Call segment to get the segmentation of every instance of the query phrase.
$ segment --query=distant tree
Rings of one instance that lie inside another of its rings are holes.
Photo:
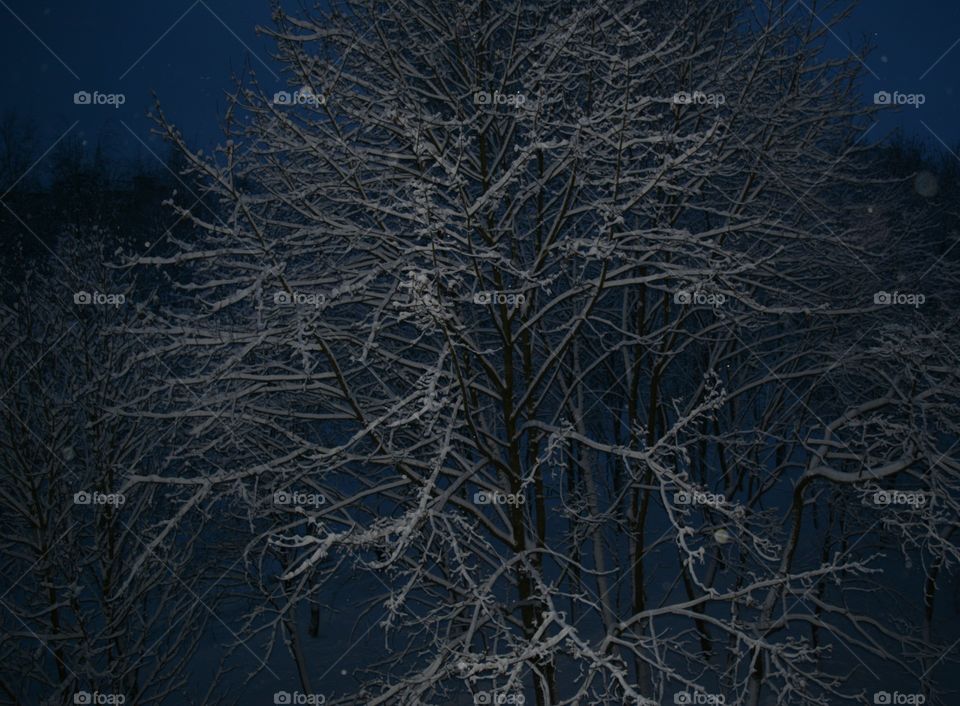
[[[120,334],[124,326],[144,314],[134,286],[105,264],[111,259],[96,231],[66,233],[48,262],[27,263],[23,281],[0,311],[5,340],[0,366],[0,541],[4,580],[0,603],[0,675],[0,704],[65,704],[81,693],[122,694],[128,704],[189,703],[184,695],[191,661],[211,614],[205,606],[215,601],[212,595],[202,601],[204,572],[192,549],[203,534],[204,518],[193,516],[165,522],[154,518],[178,514],[161,493],[146,487],[120,491],[126,476],[162,466],[166,455],[166,425],[158,420],[128,418],[114,413],[118,402],[159,388],[160,373],[139,342]],[[82,289],[68,284],[82,272]]]
[[[15,188],[35,184],[37,175],[32,173],[30,168],[38,156],[35,125],[14,111],[6,110],[0,116],[0,195],[7,196],[9,191]]]

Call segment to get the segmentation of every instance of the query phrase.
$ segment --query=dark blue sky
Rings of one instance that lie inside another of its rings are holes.
[[[960,142],[960,28],[960,0],[862,0],[842,30],[830,37],[829,50],[838,54],[847,53],[868,41],[874,46],[869,56],[864,57],[864,99],[872,103],[874,92],[882,90],[910,94],[924,94],[926,101],[920,108],[906,107],[897,112],[881,113],[878,125],[868,134],[871,140],[878,140],[900,127],[936,149],[945,150],[944,143],[955,153]],[[804,0],[798,7],[813,6],[809,0]]]
[[[2,109],[12,108],[37,120],[44,132],[43,144],[47,146],[78,120],[71,133],[92,140],[103,134],[113,153],[151,155],[140,139],[161,155],[165,149],[160,138],[150,136],[152,122],[145,118],[155,92],[169,116],[175,120],[191,143],[211,144],[216,138],[232,75],[243,72],[249,61],[265,85],[280,84],[278,67],[271,59],[271,42],[256,33],[256,25],[270,25],[270,3],[265,0],[165,0],[161,2],[102,0],[92,3],[26,0],[0,0],[0,44],[3,48]],[[125,94],[126,102],[120,107],[74,105],[73,93],[80,90]]]
[[[113,154],[151,156],[141,140],[162,156],[166,150],[158,137],[150,137],[151,124],[145,117],[153,91],[192,143],[208,147],[215,141],[231,75],[251,63],[265,86],[284,84],[271,57],[272,43],[256,33],[255,26],[270,24],[269,0],[166,0],[162,2],[130,2],[126,0],[99,0],[95,3],[25,0],[0,0],[0,44],[3,48],[0,109],[12,108],[36,121],[41,130],[41,151],[78,120],[71,133],[92,141],[101,135]],[[865,60],[864,100],[871,101],[876,90],[926,94],[925,105],[885,115],[867,137],[874,142],[898,126],[940,151],[942,141],[955,151],[960,141],[960,112],[956,108],[960,92],[960,0],[865,0],[829,44],[830,53],[843,54],[869,40],[877,47]],[[73,105],[73,93],[80,90],[125,94],[126,102],[121,108]],[[814,0],[797,0],[793,12],[820,11]]]

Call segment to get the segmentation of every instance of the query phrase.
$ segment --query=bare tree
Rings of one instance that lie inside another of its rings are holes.
[[[135,289],[103,264],[110,259],[97,232],[65,233],[55,261],[29,267],[0,312],[6,339],[0,366],[0,466],[0,500],[5,587],[1,600],[3,632],[0,653],[4,666],[0,703],[79,703],[95,694],[136,704],[160,704],[174,694],[183,703],[189,665],[210,615],[199,600],[204,575],[192,551],[203,534],[203,517],[181,518],[166,528],[152,518],[177,514],[161,493],[148,487],[121,491],[126,475],[163,467],[165,427],[151,419],[122,417],[112,413],[119,399],[127,401],[159,385],[156,363],[131,363],[141,344],[119,333],[125,324],[142,316]],[[79,271],[85,279],[82,290],[66,284]]]
[[[0,117],[0,186],[4,195],[18,186],[23,187],[24,178],[31,182],[36,180],[26,175],[37,156],[36,130],[34,125],[14,111],[6,110]]]
[[[214,159],[193,152],[161,112],[157,121],[220,208],[176,207],[197,229],[174,253],[139,258],[139,265],[165,267],[179,281],[178,305],[131,329],[176,373],[176,393],[128,404],[130,415],[191,416],[190,474],[131,475],[128,487],[163,485],[187,508],[226,502],[251,523],[247,575],[281,607],[254,629],[286,634],[306,691],[314,670],[297,639],[297,609],[340,580],[346,564],[382,581],[380,631],[389,645],[343,702],[417,704],[479,691],[509,697],[528,692],[544,704],[656,703],[678,692],[748,704],[864,702],[864,690],[849,674],[917,654],[931,667],[921,631],[893,629],[852,598],[876,587],[882,561],[856,537],[875,509],[860,504],[849,523],[832,516],[827,534],[813,524],[821,498],[859,499],[910,478],[935,500],[930,506],[897,508],[883,519],[903,552],[933,558],[936,571],[955,569],[956,370],[949,327],[914,323],[923,344],[897,345],[905,331],[879,326],[876,271],[895,248],[882,248],[865,200],[880,194],[862,143],[871,112],[855,96],[858,63],[819,54],[829,29],[792,3],[665,2],[422,3],[349,1],[294,18],[276,10],[274,36],[290,82],[283,87],[240,86],[228,114],[228,139]],[[846,647],[850,661],[824,659]]]

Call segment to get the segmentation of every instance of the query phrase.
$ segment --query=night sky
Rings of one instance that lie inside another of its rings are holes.
[[[70,133],[92,142],[99,140],[109,155],[120,157],[135,155],[146,161],[167,153],[159,137],[150,135],[152,124],[146,117],[154,93],[191,143],[208,149],[218,140],[220,119],[232,76],[252,65],[265,87],[286,85],[273,58],[271,42],[256,32],[256,25],[270,25],[270,3],[265,0],[172,0],[160,3],[101,0],[95,3],[41,2],[34,0],[0,0],[0,42],[5,56],[0,109],[17,111],[35,121],[41,132],[41,150],[52,144],[76,122]],[[957,154],[960,141],[957,101],[960,96],[960,4],[954,0],[865,0],[827,45],[831,55],[842,55],[869,43],[874,47],[864,59],[864,101],[872,101],[875,91],[925,94],[925,104],[885,113],[864,138],[875,143],[899,127],[934,150],[950,149]],[[125,94],[124,106],[78,106],[73,103],[73,93],[80,90]],[[814,0],[797,0],[793,12],[824,12]]]

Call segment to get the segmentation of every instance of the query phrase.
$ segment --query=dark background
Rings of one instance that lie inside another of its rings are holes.
[[[38,3],[33,0],[0,0],[0,42],[5,70],[0,78],[0,108],[29,117],[40,130],[40,144],[44,150],[68,130],[90,143],[100,140],[108,156],[153,159],[165,149],[146,116],[155,95],[191,144],[208,149],[217,143],[225,93],[232,87],[232,77],[253,68],[264,89],[278,90],[287,84],[272,57],[272,43],[255,29],[270,24],[271,4],[266,0],[175,0],[161,3],[103,0],[93,3],[52,2]],[[899,128],[934,151],[958,150],[960,127],[955,106],[960,90],[960,4],[952,0],[864,0],[844,23],[842,32],[827,33],[826,51],[833,57],[856,52],[866,66],[861,92],[868,103],[877,90],[923,93],[927,102],[918,109],[907,107],[898,112],[884,111],[864,139],[877,143]],[[73,92],[80,90],[126,94],[126,103],[119,108],[73,105]],[[798,0],[791,12],[808,14],[815,26],[831,11],[812,0]],[[294,3],[286,2],[287,10],[296,9]]]

